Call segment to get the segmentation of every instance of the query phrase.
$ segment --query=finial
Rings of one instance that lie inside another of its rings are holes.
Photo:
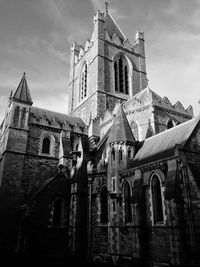
[[[23,75],[25,76],[26,74],[24,71]]]
[[[106,13],[107,11],[108,13],[108,2],[105,2]]]

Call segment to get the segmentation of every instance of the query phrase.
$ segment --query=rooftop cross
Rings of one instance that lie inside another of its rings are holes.
[[[108,12],[108,2],[105,2],[106,12]]]

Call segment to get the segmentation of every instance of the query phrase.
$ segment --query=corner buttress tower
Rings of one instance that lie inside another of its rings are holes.
[[[126,182],[129,190],[129,186],[128,182],[124,181],[120,178],[119,173],[121,171],[126,170],[131,159],[134,158],[135,152],[135,146],[136,142],[129,124],[125,114],[121,105],[119,105],[111,127],[110,133],[107,141],[108,151],[108,165],[107,178],[109,197],[109,229],[108,227],[109,252],[112,254],[120,254],[120,240],[119,236],[121,227],[124,225],[123,212],[122,204],[123,200],[123,193],[124,187]],[[131,219],[129,218],[125,218],[125,221]]]
[[[15,95],[10,95],[8,106],[6,112],[6,114],[1,126],[0,141],[0,193],[11,193],[13,198],[16,192],[16,196],[17,195],[23,194],[22,183],[23,169],[24,159],[26,151],[28,136],[28,132],[29,128],[28,126],[29,112],[30,108],[33,104],[31,96],[27,83],[25,73],[24,74],[14,94]]]

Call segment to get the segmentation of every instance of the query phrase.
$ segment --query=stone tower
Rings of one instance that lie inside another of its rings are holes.
[[[137,31],[134,44],[131,44],[122,32],[113,18],[110,13],[106,10],[105,14],[98,11],[94,17],[94,28],[92,36],[83,47],[75,42],[71,48],[71,64],[69,84],[69,101],[68,110],[70,114],[81,117],[87,125],[92,123],[93,133],[96,136],[100,136],[99,127],[99,121],[105,114],[107,110],[112,112],[116,103],[125,101],[147,87],[146,68],[144,42],[144,36],[143,32]]]
[[[119,176],[120,171],[126,170],[130,161],[134,157],[136,150],[136,141],[134,137],[131,129],[125,114],[121,105],[118,105],[116,114],[113,121],[107,142],[108,150],[108,172],[107,183],[109,195],[109,218],[110,226],[108,230],[109,245],[110,253],[117,254],[120,252],[119,237],[120,228],[123,224],[123,218],[122,205],[127,205],[126,201],[123,203],[123,191],[122,189],[126,182],[127,184],[127,190],[130,196],[130,186],[128,181],[124,180],[122,184],[120,174]],[[130,215],[129,214],[126,219],[127,223],[130,219]]]
[[[18,194],[23,192],[21,181],[23,170],[24,158],[26,150],[28,135],[28,127],[29,111],[33,103],[29,89],[27,83],[26,79],[25,72],[13,96],[10,96],[5,118],[1,126],[1,135],[2,137],[0,151],[1,158],[0,165],[0,185],[2,193],[12,193],[13,196],[15,192]]]

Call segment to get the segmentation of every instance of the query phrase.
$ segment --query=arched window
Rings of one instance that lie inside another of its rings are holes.
[[[106,186],[103,186],[100,192],[100,219],[102,223],[107,223],[108,221],[108,194]]]
[[[81,75],[81,81],[80,96],[80,100],[84,99],[87,95],[87,80],[88,72],[87,63],[85,63],[82,68]]]
[[[49,154],[50,154],[50,141],[49,137],[45,137],[43,140],[42,145],[42,153]]]
[[[128,159],[131,159],[131,150],[129,146],[128,151]]]
[[[61,198],[56,198],[58,199],[54,200],[53,205],[53,211],[52,226],[55,227],[59,227],[64,226],[65,212],[65,200]]]
[[[174,126],[173,122],[170,118],[167,123],[167,129],[169,129],[173,127],[174,127]]]
[[[119,150],[119,163],[122,161],[123,157],[123,152],[121,147]]]
[[[126,182],[124,186],[124,203],[125,201],[124,205],[125,204],[124,208],[125,212],[125,222],[127,223],[132,222],[132,216],[131,205],[131,201],[130,186],[128,182]]]
[[[112,162],[115,161],[115,150],[116,149],[112,148],[111,153],[111,160]]]
[[[154,174],[152,178],[151,179],[151,190],[152,200],[153,212],[153,216],[154,224],[159,223],[164,221],[163,213],[162,198],[161,191],[161,187],[160,180],[157,175]]]
[[[23,128],[25,126],[26,112],[26,108],[24,108],[22,109],[21,120],[21,127]]]
[[[14,126],[18,126],[19,120],[19,106],[16,106],[14,112],[13,122]]]
[[[121,55],[119,56],[117,56],[114,61],[114,73],[115,87],[115,91],[118,92],[126,94],[129,94],[129,79],[128,74],[129,72],[127,60]]]
[[[133,120],[130,124],[131,129],[136,140],[138,140],[139,139],[138,134],[138,124]]]

